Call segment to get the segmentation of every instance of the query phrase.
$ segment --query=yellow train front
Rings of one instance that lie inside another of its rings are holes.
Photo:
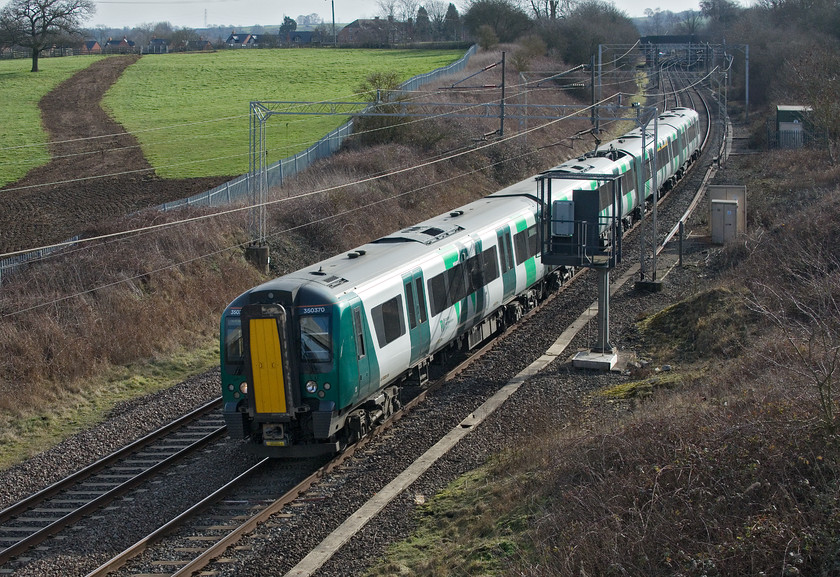
[[[392,412],[397,392],[395,387],[380,390],[378,368],[368,328],[362,321],[362,307],[359,298],[351,293],[339,299],[325,286],[316,282],[302,283],[293,278],[282,277],[269,282],[242,295],[225,310],[222,323],[222,370],[224,413],[230,436],[236,438],[248,437],[255,452],[270,456],[308,456],[335,452],[364,433],[376,422]]]

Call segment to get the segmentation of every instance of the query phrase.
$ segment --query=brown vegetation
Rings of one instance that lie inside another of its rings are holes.
[[[396,547],[370,574],[571,576],[640,575],[728,576],[733,575],[840,575],[840,446],[836,433],[838,398],[835,386],[840,335],[836,224],[840,219],[840,189],[836,177],[830,189],[814,192],[814,182],[824,185],[832,169],[827,155],[809,152],[812,172],[800,169],[797,180],[789,177],[788,152],[730,159],[718,181],[748,185],[750,235],[689,265],[702,280],[693,296],[641,319],[633,349],[658,364],[678,362],[675,371],[655,373],[651,367],[634,370],[628,380],[585,399],[564,397],[562,367],[557,385],[558,401],[569,418],[560,422],[543,409],[508,452],[455,483],[419,511],[417,533]]]
[[[172,180],[158,178],[144,157],[136,139],[110,118],[98,105],[107,90],[130,64],[137,60],[138,56],[112,56],[97,62],[64,82],[44,97],[39,104],[44,126],[49,135],[52,162],[31,171],[22,179],[0,189],[0,253],[43,246],[64,241],[76,235],[90,233],[90,228],[144,208],[187,197],[212,188],[228,179],[218,177]]]
[[[236,213],[76,247],[4,277],[0,316],[0,349],[11,352],[0,361],[0,410],[16,412],[34,410],[71,392],[84,391],[86,379],[112,365],[121,365],[183,349],[217,334],[219,316],[226,303],[261,279],[242,259],[242,247],[248,243],[246,210]],[[476,122],[429,120],[402,127],[383,127],[374,132],[376,145],[364,146],[365,134],[348,143],[345,151],[307,171],[274,195],[269,215],[268,240],[271,250],[271,275],[279,275],[458,206],[552,165],[570,153],[573,142],[566,138],[588,124],[585,120],[548,128],[502,144],[481,150],[483,135],[498,127],[498,121]],[[170,214],[151,212],[102,224],[86,222],[88,237],[141,228],[199,215],[194,210]],[[350,183],[443,158],[459,151],[463,156],[356,185]],[[499,54],[481,54],[470,65],[476,70],[499,58]],[[530,95],[531,102],[557,102],[557,92]],[[457,95],[469,103],[487,100],[486,94]],[[17,212],[23,230],[28,212]],[[439,100],[442,95],[430,93],[428,100]],[[150,186],[165,182],[154,178]],[[73,173],[65,165],[65,177]],[[393,142],[399,133],[401,145]]]

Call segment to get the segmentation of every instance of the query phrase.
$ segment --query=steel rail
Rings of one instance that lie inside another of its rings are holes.
[[[486,344],[441,377],[437,379],[366,436],[317,470],[278,499],[256,513],[206,549],[171,575],[177,577],[192,575],[206,567],[242,538],[309,490],[323,477],[419,406],[429,394],[439,389],[483,356],[517,327],[518,323],[507,327]],[[141,540],[131,547],[86,575],[86,577],[101,577],[121,567],[129,560],[139,555],[150,546],[173,531],[190,517],[220,499],[237,484],[252,474],[269,459],[265,459],[241,475]],[[587,271],[581,269],[556,291],[550,294],[541,304],[524,315],[520,322],[531,318],[550,302],[559,297],[572,282]],[[710,122],[707,122],[707,129],[701,148],[705,148],[710,132]],[[707,119],[710,113],[706,105]],[[627,231],[629,232],[636,228],[637,224]],[[666,195],[658,200],[664,201]]]
[[[153,475],[223,434],[227,428],[223,426],[145,470],[121,484],[107,491],[40,529],[27,535],[14,544],[0,551],[0,565],[21,554],[132,489]],[[221,402],[220,398],[208,403],[113,453],[13,505],[0,512],[0,522],[7,522],[69,488],[105,469],[114,463],[123,459],[215,409]]]

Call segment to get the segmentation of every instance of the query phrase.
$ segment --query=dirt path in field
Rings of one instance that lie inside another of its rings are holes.
[[[97,224],[143,208],[186,197],[212,188],[229,179],[224,177],[171,180],[156,177],[134,137],[128,134],[101,109],[100,102],[106,91],[139,56],[115,56],[101,60],[67,80],[45,96],[40,103],[44,126],[49,135],[52,161],[45,166],[34,169],[21,180],[0,189],[0,253],[48,245],[93,230]]]

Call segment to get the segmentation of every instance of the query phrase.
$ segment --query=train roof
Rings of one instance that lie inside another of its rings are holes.
[[[488,196],[441,215],[402,229],[342,254],[334,256],[310,266],[266,282],[249,292],[279,290],[294,291],[305,285],[324,293],[338,296],[378,282],[386,275],[391,276],[410,271],[424,259],[451,249],[453,244],[483,230],[494,229],[520,215],[534,214],[538,200],[538,184],[536,178],[532,177],[511,185]],[[637,142],[635,155],[641,151],[641,129],[637,128],[626,135],[602,146],[596,154],[569,160],[549,170],[568,173],[619,174],[623,166],[628,165],[634,147],[626,145],[628,137]],[[696,113],[690,109],[675,109],[660,115],[660,141]],[[581,186],[578,181],[571,180],[563,187],[570,189]]]
[[[495,228],[519,215],[534,214],[536,199],[525,196],[499,198],[492,195],[446,213],[400,230],[344,253],[267,282],[253,290],[292,290],[305,284],[337,296],[376,282],[385,275],[391,276],[412,270],[422,259],[452,249],[452,243],[484,230]],[[531,179],[533,194],[536,186]]]

